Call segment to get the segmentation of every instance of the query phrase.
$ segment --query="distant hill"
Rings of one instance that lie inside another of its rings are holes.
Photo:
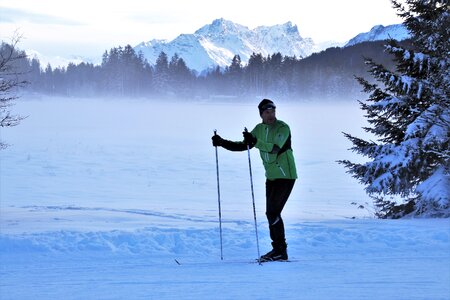
[[[361,33],[356,36],[348,41],[345,45],[345,47],[351,46],[360,43],[370,41],[375,41],[386,40],[391,38],[400,41],[407,39],[411,36],[407,29],[403,24],[396,24],[394,25],[384,26],[380,25],[374,26],[369,32]]]

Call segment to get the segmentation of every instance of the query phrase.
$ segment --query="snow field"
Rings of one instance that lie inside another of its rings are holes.
[[[250,128],[259,121],[256,104],[215,104],[184,102],[152,103],[142,101],[127,101],[72,99],[24,99],[14,108],[16,112],[29,116],[21,125],[1,132],[3,140],[13,145],[0,153],[0,299],[356,299],[450,299],[450,220],[417,219],[401,220],[374,220],[369,210],[358,210],[351,202],[363,204],[369,201],[362,188],[335,161],[339,159],[359,159],[347,150],[350,146],[340,132],[345,130],[361,137],[360,127],[364,125],[356,104],[277,103],[277,116],[290,124],[293,135],[293,147],[300,176],[283,213],[291,263],[273,263],[260,266],[253,262],[257,255],[248,172],[247,153],[219,152],[223,225],[224,261],[220,261],[220,246],[218,221],[215,158],[210,139],[215,128],[225,138],[239,140],[244,127]],[[261,253],[269,250],[270,242],[264,212],[264,174],[257,151],[251,152]]]

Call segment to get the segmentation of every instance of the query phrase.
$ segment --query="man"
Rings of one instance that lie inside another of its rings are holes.
[[[293,153],[291,146],[291,135],[289,126],[282,121],[276,118],[275,105],[270,99],[263,99],[258,106],[259,112],[263,122],[259,124],[250,132],[243,132],[244,138],[244,142],[235,142],[224,139],[217,135],[212,136],[213,146],[220,146],[231,151],[243,151],[247,150],[247,144],[251,148],[255,147],[259,149],[261,158],[265,169],[266,181],[266,215],[268,220],[273,249],[261,257],[261,261],[266,261],[287,260],[288,258],[284,224],[281,217],[281,213],[292,190],[297,176],[295,163]]]

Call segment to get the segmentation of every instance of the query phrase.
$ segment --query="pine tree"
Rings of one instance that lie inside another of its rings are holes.
[[[235,55],[232,60],[231,64],[226,69],[224,74],[224,78],[227,88],[227,94],[240,94],[244,90],[244,86],[242,80],[244,69],[242,65],[241,57],[239,55]]]
[[[364,140],[345,133],[353,144],[352,150],[368,158],[368,162],[363,164],[353,163],[347,160],[341,161],[352,175],[365,185],[368,193],[374,200],[378,218],[398,218],[408,214],[444,217],[450,216],[449,191],[450,187],[449,164],[449,136],[450,118],[449,105],[450,93],[449,56],[450,18],[447,0],[406,0],[403,5],[398,1],[392,0],[393,6],[404,20],[404,24],[412,34],[412,47],[401,47],[394,40],[390,40],[386,46],[386,50],[393,55],[396,66],[396,71],[389,70],[370,59],[365,60],[374,78],[382,85],[372,84],[362,78],[358,78],[366,93],[371,93],[368,100],[360,103],[371,126],[364,129],[378,138],[376,142]],[[403,198],[404,203],[400,204],[395,200],[396,196]]]
[[[123,80],[122,67],[120,64],[120,59],[123,49],[122,47],[114,48],[110,49],[109,53],[107,52],[104,53],[102,61],[102,76],[103,80],[102,87],[105,92],[106,90],[108,94],[116,96],[123,95]]]
[[[262,93],[263,88],[263,84],[264,66],[265,60],[261,54],[254,53],[250,56],[246,70],[246,75],[248,86],[249,91],[254,94],[259,95]]]
[[[157,93],[162,95],[167,94],[167,92],[169,88],[169,63],[167,54],[164,52],[160,52],[160,53],[156,61],[155,67],[154,82],[155,88]]]

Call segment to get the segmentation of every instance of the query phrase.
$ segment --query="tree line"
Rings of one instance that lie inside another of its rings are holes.
[[[295,57],[285,56],[279,53],[264,56],[258,53],[253,53],[245,65],[239,55],[235,55],[228,67],[222,68],[217,67],[200,75],[188,68],[184,59],[176,54],[170,58],[165,52],[160,53],[154,65],[150,64],[141,53],[137,53],[130,45],[123,47],[116,47],[104,52],[100,66],[84,62],[77,64],[71,63],[66,67],[53,67],[49,64],[43,68],[37,58],[29,58],[19,62],[27,81],[31,83],[27,88],[28,91],[53,95],[92,97],[96,96],[160,98],[171,97],[175,98],[204,99],[222,97],[232,98],[268,95],[279,98],[305,99],[319,97],[331,99],[346,97],[360,92],[361,88],[353,77],[368,75],[363,57],[371,57],[388,66],[393,66],[392,58],[384,52],[384,42],[367,42],[344,48],[331,48],[303,59]],[[1,52],[9,46],[3,42]]]

